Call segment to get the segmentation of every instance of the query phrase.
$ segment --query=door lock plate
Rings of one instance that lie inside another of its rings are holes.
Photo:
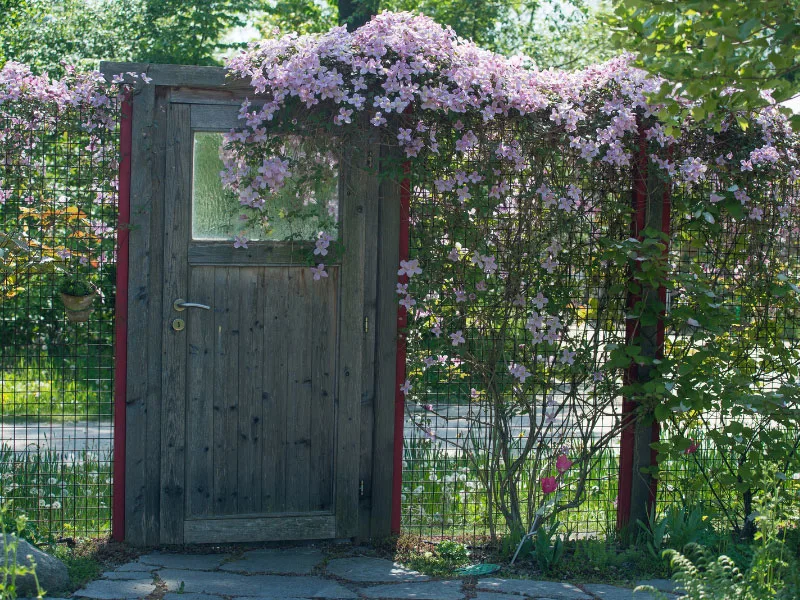
[[[177,318],[172,321],[172,328],[176,331],[180,331],[184,330],[185,326],[185,322],[182,318]]]

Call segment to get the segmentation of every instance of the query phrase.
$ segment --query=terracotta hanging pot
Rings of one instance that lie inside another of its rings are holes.
[[[92,303],[97,295],[96,290],[88,295],[80,296],[74,296],[63,293],[59,293],[66,309],[67,317],[70,322],[80,323],[88,321],[89,317],[93,311]]]

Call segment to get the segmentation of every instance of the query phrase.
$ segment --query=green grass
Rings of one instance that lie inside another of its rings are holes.
[[[29,520],[25,536],[36,542],[53,542],[61,537],[97,537],[109,533],[111,521],[111,492],[112,478],[110,457],[97,457],[95,453],[83,452],[68,462],[51,451],[36,453],[14,453],[4,444],[0,452],[0,502],[9,508],[9,515],[24,514]]]
[[[486,536],[490,534],[488,515],[490,510],[488,497],[475,466],[462,452],[448,453],[444,442],[416,437],[404,440],[404,460],[402,500],[402,526],[404,531],[435,537]],[[699,508],[718,531],[731,530],[731,525],[722,512],[722,505],[734,516],[742,517],[742,495],[733,487],[711,489],[704,478],[710,470],[725,468],[721,453],[717,448],[703,444],[696,453],[662,463],[658,483],[657,518],[663,518],[672,507]],[[619,449],[610,447],[599,453],[588,474],[584,500],[580,507],[558,514],[559,531],[579,537],[591,536],[612,540],[616,535],[616,503],[619,472]],[[531,490],[535,502],[542,501],[538,480],[530,480],[524,475],[519,482],[519,496],[525,498]],[[505,532],[502,517],[495,507],[495,521],[499,536]],[[486,457],[480,457],[478,463],[487,464]],[[799,469],[794,465],[789,472]],[[794,433],[786,432],[793,439]]]
[[[637,546],[625,547],[611,539],[579,539],[565,542],[563,556],[548,568],[538,561],[530,543],[525,546],[514,565],[509,564],[514,549],[503,543],[471,545],[472,539],[463,538],[468,554],[466,561],[448,559],[440,550],[442,543],[435,544],[426,538],[405,533],[394,540],[391,548],[385,549],[389,557],[414,570],[436,577],[449,577],[455,575],[455,569],[463,564],[493,563],[502,566],[497,577],[567,580],[571,582],[596,582],[626,585],[644,579],[668,577],[666,560],[653,558],[644,548]]]
[[[407,532],[432,533],[438,530],[444,535],[466,536],[489,536],[488,498],[474,465],[463,453],[447,454],[444,443],[421,438],[404,439],[404,455],[402,525]],[[612,535],[616,524],[616,509],[614,502],[617,495],[618,466],[619,462],[617,451],[609,448],[598,455],[588,475],[585,501],[579,510],[566,511],[558,516],[564,530],[582,534],[590,533],[601,536]],[[541,499],[540,482],[523,476],[519,484],[520,497],[526,497],[530,488],[535,501]],[[498,511],[495,521],[501,534],[503,527],[503,520]],[[486,457],[480,457],[477,462],[486,464]]]
[[[32,353],[10,365],[4,365],[0,372],[0,418],[6,421],[18,419],[63,421],[68,420],[105,419],[111,417],[113,360],[108,354],[87,358],[53,357],[43,354],[38,355]]]

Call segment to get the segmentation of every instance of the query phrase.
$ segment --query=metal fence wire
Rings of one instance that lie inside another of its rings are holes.
[[[612,259],[631,240],[632,170],[582,161],[578,151],[527,121],[499,120],[491,127],[464,118],[457,126],[482,132],[467,152],[456,151],[457,136],[441,131],[439,155],[411,173],[410,258],[419,260],[424,272],[409,283],[409,292],[426,289],[410,309],[407,370],[415,385],[407,394],[403,445],[402,530],[435,538],[477,538],[503,533],[516,518],[526,528],[550,497],[542,480],[554,478],[562,495],[583,500],[548,523],[575,537],[611,537],[616,530],[623,376],[621,370],[603,370],[612,346],[625,345],[628,267]],[[77,107],[56,111],[0,103],[0,153],[0,266],[0,503],[29,517],[32,531],[43,538],[107,535],[111,526],[115,238],[117,218],[118,131],[87,127],[88,117]],[[731,314],[731,335],[724,340],[747,361],[765,352],[765,344],[798,350],[800,327],[791,310],[771,311],[775,299],[765,293],[779,272],[795,280],[800,272],[800,233],[796,211],[787,220],[777,207],[799,204],[798,184],[761,181],[759,194],[777,199],[761,220],[727,219],[718,235],[703,234],[691,209],[693,195],[709,195],[718,183],[708,182],[672,191],[669,255],[673,277],[667,292],[665,356],[677,357],[686,352],[687,324],[669,316],[699,301],[680,284],[696,270],[715,273],[721,309]],[[732,415],[722,411],[677,419],[662,428],[662,438],[679,433],[697,441],[692,451],[661,465],[656,507],[660,510],[715,503],[707,478],[736,468],[728,450],[715,444],[711,433],[722,418],[766,429],[780,428],[753,413]],[[73,322],[59,295],[60,285],[67,274],[78,275],[100,291],[86,322]],[[727,365],[731,372],[746,373],[759,395],[778,389],[786,376],[771,363]],[[557,460],[592,449],[585,471],[559,470]],[[767,315],[770,334],[755,338],[736,334],[756,319]],[[474,179],[489,166],[506,184],[502,190]],[[729,505],[742,512],[745,499],[731,492]],[[798,431],[783,428],[788,444],[796,443]],[[500,141],[516,151],[505,156],[496,152]],[[469,198],[457,192],[472,177]],[[689,147],[676,150],[675,161],[693,152]],[[571,210],[548,210],[563,201]],[[451,333],[464,338],[457,346],[451,343]],[[573,360],[591,369],[572,369]]]
[[[559,491],[568,495],[578,488],[577,477],[559,476],[553,466],[557,453],[569,456],[595,444],[600,448],[588,467],[582,501],[546,523],[573,537],[614,537],[617,525],[617,489],[620,473],[621,371],[596,373],[597,378],[581,380],[563,364],[564,351],[577,351],[577,359],[600,366],[609,358],[609,347],[626,344],[626,283],[632,272],[607,260],[609,245],[631,245],[635,176],[632,169],[587,165],[563,142],[532,127],[519,129],[510,118],[489,130],[477,123],[474,128],[484,132],[475,148],[465,154],[443,146],[439,154],[448,158],[411,172],[410,258],[419,260],[424,273],[414,278],[430,293],[409,309],[408,374],[415,384],[406,396],[403,457],[402,526],[405,531],[431,538],[479,538],[506,531],[510,515],[501,504],[499,489],[512,484],[527,524],[548,499],[541,483],[546,476],[558,476]],[[694,330],[685,317],[705,301],[686,282],[699,273],[710,274],[720,311],[729,311],[732,326],[713,343],[728,346],[738,362],[716,367],[729,374],[731,393],[768,396],[789,380],[800,339],[797,310],[771,293],[778,276],[794,281],[800,270],[799,185],[760,178],[748,189],[765,212],[761,219],[721,213],[720,231],[698,225],[700,199],[725,192],[714,178],[694,185],[671,185],[670,194],[664,356],[678,361],[693,353]],[[677,435],[692,438],[688,449],[660,463],[654,518],[690,519],[689,512],[699,510],[715,524],[736,531],[754,509],[738,477],[748,449],[738,456],[713,436],[719,424],[737,421],[748,427],[744,435],[758,436],[765,430],[782,431],[779,443],[797,449],[799,432],[753,410],[731,410],[724,393],[711,411],[685,411],[662,423],[661,440]],[[486,164],[510,184],[497,194],[490,184],[469,186],[470,196],[457,198],[451,193],[470,173],[487,173]],[[527,320],[535,307],[537,315],[561,314],[560,335],[543,341]],[[525,162],[513,164],[491,155],[500,142],[516,146]],[[508,364],[525,364],[531,373],[524,391],[503,371]],[[674,163],[703,153],[690,143],[671,150]],[[565,198],[576,200],[569,219],[547,207]],[[716,141],[721,156],[735,149],[736,138],[720,135]],[[481,262],[487,254],[497,259],[499,280],[488,275]],[[782,360],[758,361],[778,345],[785,349]],[[446,336],[458,328],[466,340],[452,348]],[[523,287],[514,291],[509,273],[522,272]],[[533,437],[534,448],[519,467],[514,465]],[[538,291],[548,298],[549,304],[530,306]],[[522,291],[523,306],[513,309],[515,292]],[[753,327],[761,321],[765,326],[753,337]],[[498,367],[486,357],[495,351]],[[503,475],[518,467],[517,478]],[[542,269],[544,257],[555,259]],[[587,421],[599,408],[600,418]],[[710,143],[704,134],[696,144]],[[773,465],[780,472],[790,465]]]
[[[5,197],[0,206],[0,237],[3,269],[0,296],[0,498],[10,514],[26,513],[32,534],[45,539],[82,536],[98,537],[109,533],[111,519],[115,237],[117,219],[116,184],[118,140],[117,131],[92,127],[85,108],[54,109],[9,102],[0,105],[0,130],[5,134],[0,145],[0,187]],[[98,289],[87,321],[67,311],[58,292],[66,277],[76,277]]]
[[[671,286],[667,291],[665,356],[680,362],[695,352],[686,344],[693,336],[721,351],[715,369],[725,387],[711,411],[693,411],[688,390],[674,390],[687,398],[685,409],[661,427],[664,440],[679,434],[693,441],[681,456],[660,464],[657,501],[658,512],[686,519],[692,510],[702,510],[716,524],[739,533],[755,509],[751,495],[759,490],[759,485],[743,485],[741,474],[755,464],[778,477],[788,478],[796,490],[798,481],[791,482],[792,473],[798,469],[796,450],[800,444],[800,431],[777,417],[775,411],[759,410],[765,400],[783,409],[777,413],[795,411],[792,423],[796,423],[796,403],[781,395],[781,386],[793,381],[800,341],[800,323],[795,296],[778,290],[782,282],[795,281],[800,271],[800,186],[789,178],[771,180],[762,176],[749,179],[746,189],[734,190],[735,204],[741,203],[743,215],[721,214],[717,229],[697,223],[702,218],[691,208],[714,194],[721,198],[729,190],[713,179],[674,190],[670,226],[670,250]],[[712,334],[688,324],[685,312],[678,318],[669,318],[681,311],[694,312],[703,302],[710,303],[731,326],[721,333]],[[720,134],[696,140],[679,149],[682,156],[691,156],[700,144],[714,144],[720,160],[737,152],[736,135]],[[753,454],[750,443],[776,433],[768,445],[776,451],[774,456],[788,456],[787,462]],[[742,425],[740,435],[726,441],[718,436],[720,428],[734,424]],[[699,277],[710,285],[701,295],[691,287],[691,281]],[[700,380],[696,387],[697,393],[714,393],[709,384]],[[735,405],[725,401],[732,396],[752,400]],[[759,207],[763,215],[747,214],[751,207]],[[784,454],[777,451],[779,445],[790,450]]]
[[[404,531],[431,537],[479,538],[505,532],[515,507],[503,505],[501,489],[513,484],[526,529],[548,497],[541,484],[544,477],[559,477],[561,491],[570,496],[583,484],[586,500],[553,520],[574,536],[612,536],[616,522],[621,397],[622,373],[600,373],[600,367],[608,358],[607,345],[625,344],[625,270],[608,261],[600,238],[625,239],[630,236],[630,188],[621,184],[617,168],[587,167],[575,151],[555,142],[546,151],[538,128],[498,120],[495,128],[474,124],[482,132],[479,143],[468,153],[453,152],[440,137],[440,155],[448,158],[411,173],[410,258],[419,260],[423,273],[413,278],[436,292],[418,300],[409,313],[408,372],[416,383],[406,398],[404,433],[402,523]],[[486,173],[488,163],[508,184],[500,191],[488,183],[470,186],[471,197],[463,203],[449,192],[472,173]],[[582,482],[570,472],[560,477],[555,463],[559,455],[572,456],[585,448],[596,448]],[[524,160],[509,161],[495,154],[499,142],[517,146]],[[590,377],[580,375],[570,368],[573,358],[597,367]],[[525,365],[530,375],[521,381],[509,373],[507,363]],[[465,343],[453,348],[448,334],[461,330]],[[572,211],[548,210],[557,202],[571,203]]]

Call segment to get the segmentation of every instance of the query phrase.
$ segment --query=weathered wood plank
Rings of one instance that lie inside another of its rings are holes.
[[[214,303],[215,321],[214,412],[214,515],[235,515],[237,510],[237,465],[236,432],[238,425],[238,406],[239,316],[237,296],[239,292],[239,269],[219,267],[215,269]]]
[[[192,242],[189,249],[189,263],[193,265],[261,266],[300,265],[307,265],[309,253],[314,248],[314,244],[310,242],[248,242],[248,248],[234,248],[230,241],[223,242]],[[336,243],[331,243],[331,254],[336,255]]]
[[[108,78],[121,73],[134,72],[138,74],[144,73],[152,80],[150,85],[159,86],[224,88],[234,86],[235,81],[227,78],[227,70],[220,67],[181,65],[172,65],[144,63],[101,61],[99,71]],[[237,81],[235,85],[242,86]]]
[[[212,515],[213,471],[213,385],[209,385],[209,376],[214,377],[214,267],[197,267],[190,270],[189,297],[192,301],[212,306],[212,311],[198,310],[186,311],[188,352],[187,379],[188,390],[187,425],[187,483],[187,500],[186,517],[195,517]]]
[[[362,352],[362,379],[360,424],[359,507],[359,539],[370,539],[371,515],[375,382],[374,378],[376,354],[375,344],[376,340],[377,272],[379,214],[379,180],[377,171],[380,155],[379,132],[375,127],[369,126],[365,131],[364,142],[358,149],[366,154],[362,163],[363,175],[364,237],[365,241],[364,258],[364,342]]]
[[[311,510],[329,510],[333,508],[334,471],[333,467],[334,449],[334,401],[335,393],[337,321],[338,310],[339,268],[329,266],[327,270],[329,276],[318,281],[312,281],[311,308],[313,323],[311,328],[313,332],[311,350],[312,358],[312,395],[311,399],[310,450],[311,461],[309,482]]]
[[[152,311],[160,306],[160,295],[150,293],[149,282],[154,264],[158,264],[160,256],[151,257],[151,232],[161,224],[152,210],[153,205],[162,206],[156,199],[163,176],[163,153],[158,150],[164,146],[154,121],[157,114],[154,87],[145,89],[133,99],[131,168],[133,176],[131,183],[131,223],[129,237],[129,254],[130,260],[128,306],[128,356],[126,402],[126,425],[129,432],[139,431],[141,438],[129,434],[126,439],[125,537],[131,544],[140,545],[157,542],[158,530],[154,536],[149,525],[153,520],[154,507],[148,494],[148,449],[152,442],[160,446],[159,438],[148,441],[148,402],[151,391],[149,364],[154,360],[160,363],[160,340],[157,341],[156,356],[152,355],[153,343],[148,334]],[[160,372],[157,383],[160,388]],[[153,177],[144,177],[145,172]]]
[[[264,305],[263,294],[265,281],[264,268],[240,268],[239,309],[240,344],[238,378],[239,378],[237,447],[238,457],[238,513],[258,513],[261,509],[262,456],[263,452],[261,431],[263,374]]]
[[[312,285],[310,269],[304,268],[288,268],[288,294],[290,305],[288,319],[285,324],[285,334],[291,336],[293,341],[289,347],[288,365],[287,414],[287,439],[284,449],[286,456],[286,511],[306,511],[310,509],[309,500],[310,454],[312,379],[310,350],[314,342],[312,296],[316,291]]]
[[[262,407],[264,415],[262,430],[264,445],[262,476],[262,508],[265,513],[282,512],[286,511],[286,457],[285,448],[287,436],[287,423],[286,404],[288,400],[288,364],[289,344],[294,342],[286,335],[285,326],[289,316],[288,281],[288,268],[280,267],[265,270],[266,279],[264,292],[265,312],[264,346],[265,350],[263,377],[263,402]]]
[[[185,522],[186,543],[202,543],[211,540],[221,543],[237,543],[267,541],[318,539],[334,538],[336,534],[335,516],[328,514],[308,514],[302,515],[291,514],[268,517],[248,517],[194,520],[189,520]]]
[[[160,478],[153,475],[159,472],[161,461],[162,401],[161,393],[162,355],[162,337],[163,333],[162,308],[164,239],[163,233],[166,177],[166,155],[169,91],[162,88],[156,90],[155,121],[155,132],[158,142],[153,151],[159,153],[154,158],[154,165],[158,170],[142,176],[154,178],[154,190],[151,205],[143,209],[152,213],[150,236],[150,258],[152,267],[146,289],[152,299],[146,332],[151,349],[147,365],[149,386],[147,398],[147,459],[148,471],[146,476],[147,536],[151,544],[160,542],[160,505],[161,499]]]
[[[239,107],[234,105],[206,104],[195,104],[192,108],[192,128],[197,130],[226,132],[232,129],[243,128],[245,122],[239,119]]]
[[[162,328],[163,342],[162,367],[161,498],[160,515],[161,543],[176,544],[183,542],[185,466],[186,389],[187,344],[185,331],[175,331],[170,325],[173,319],[180,316],[191,319],[191,315],[178,315],[172,305],[173,300],[186,297],[188,276],[187,250],[192,164],[192,135],[189,125],[189,107],[173,104],[168,112],[167,133],[165,198],[171,199],[164,205],[164,260],[163,265],[164,281],[162,299]]]
[[[400,204],[400,187],[398,182],[385,179],[380,183],[378,269],[377,294],[375,384],[372,492],[372,509],[370,535],[374,540],[386,537],[391,533],[394,427],[394,409],[396,378],[397,324],[397,299],[395,291],[399,258]]]
[[[179,87],[172,90],[171,103],[182,103],[221,106],[234,106],[238,109],[246,98],[251,100],[251,110],[255,110],[264,104],[264,99],[258,100],[253,89],[245,85],[240,90],[238,84],[232,82],[231,88],[221,89],[215,89],[184,87]]]
[[[353,459],[360,456],[360,421],[364,332],[364,294],[365,230],[364,203],[366,180],[362,167],[365,157],[349,148],[342,164],[354,166],[340,171],[340,198],[344,200],[341,229],[343,242],[347,250],[344,255],[342,266],[339,358],[336,466],[336,495],[337,537],[353,537],[358,534],[359,476],[359,461]]]

